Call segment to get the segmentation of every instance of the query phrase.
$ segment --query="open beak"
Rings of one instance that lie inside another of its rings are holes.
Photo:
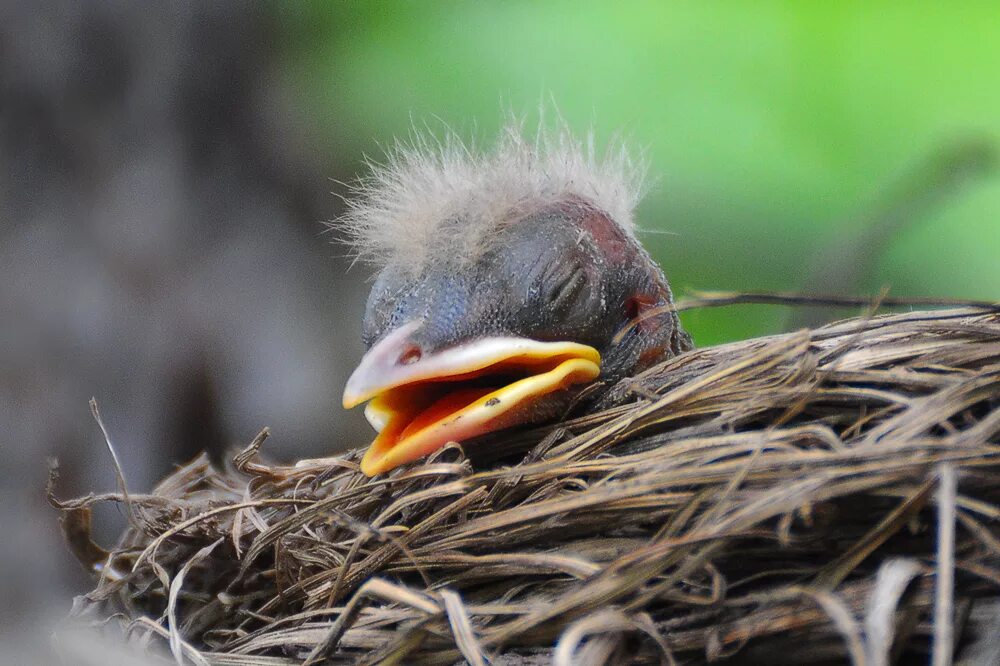
[[[351,408],[369,400],[364,414],[379,433],[361,461],[361,471],[370,477],[430,454],[451,441],[460,441],[525,421],[531,407],[544,397],[575,385],[590,382],[600,374],[600,353],[590,346],[569,342],[541,342],[521,337],[496,337],[480,339],[421,357],[409,341],[410,334],[420,325],[415,322],[395,330],[370,349],[348,380],[343,397],[344,408]]]

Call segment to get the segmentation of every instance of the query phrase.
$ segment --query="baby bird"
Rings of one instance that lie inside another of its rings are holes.
[[[438,142],[420,137],[391,151],[385,164],[373,164],[371,174],[355,187],[340,227],[347,232],[361,257],[378,268],[364,316],[363,339],[368,349],[346,384],[342,402],[346,409],[368,402],[365,413],[378,434],[362,459],[361,470],[370,477],[426,456],[451,441],[459,442],[499,429],[547,420],[559,415],[586,386],[600,379],[606,386],[692,347],[675,314],[669,283],[636,238],[633,217],[641,186],[641,171],[622,148],[598,156],[592,140],[580,143],[564,128],[527,138],[516,122],[486,151],[469,146],[452,135]]]

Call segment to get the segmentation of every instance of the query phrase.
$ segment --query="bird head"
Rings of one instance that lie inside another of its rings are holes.
[[[666,278],[635,238],[630,218],[637,194],[636,171],[623,151],[599,161],[592,149],[577,143],[565,132],[527,142],[518,131],[509,130],[491,152],[475,152],[454,139],[429,147],[426,142],[397,149],[358,190],[342,226],[352,232],[360,252],[376,258],[379,269],[366,306],[362,335],[368,350],[347,382],[342,403],[347,409],[367,402],[366,416],[379,433],[361,462],[362,472],[373,476],[422,457],[447,444],[511,426],[542,421],[557,415],[587,386],[599,380],[609,383],[637,372],[686,348],[690,342],[679,326]]]

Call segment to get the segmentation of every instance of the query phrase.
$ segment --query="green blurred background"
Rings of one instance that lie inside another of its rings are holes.
[[[678,289],[794,290],[806,287],[831,247],[862,235],[890,190],[919,190],[912,173],[953,142],[990,144],[1000,133],[1000,12],[995,2],[934,4],[905,2],[605,3],[558,2],[317,4],[282,10],[281,25],[286,32],[284,83],[332,152],[346,157],[349,172],[363,153],[378,156],[380,146],[416,125],[449,126],[466,136],[491,137],[507,109],[530,114],[542,100],[553,100],[572,127],[608,138],[620,131],[647,151],[654,186],[637,214],[648,246]],[[884,285],[894,294],[1000,299],[1000,176],[981,172],[964,187],[947,189],[938,206],[909,206],[909,193],[893,199],[888,208],[905,210],[906,218],[863,263],[849,255],[841,265],[856,293],[875,294]],[[698,344],[707,344],[779,330],[788,318],[781,308],[755,306],[687,313],[686,321]]]

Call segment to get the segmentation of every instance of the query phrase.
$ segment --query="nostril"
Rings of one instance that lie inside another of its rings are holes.
[[[397,361],[397,364],[402,365],[409,365],[417,362],[421,359],[422,353],[420,347],[416,345],[410,345],[401,353]]]

